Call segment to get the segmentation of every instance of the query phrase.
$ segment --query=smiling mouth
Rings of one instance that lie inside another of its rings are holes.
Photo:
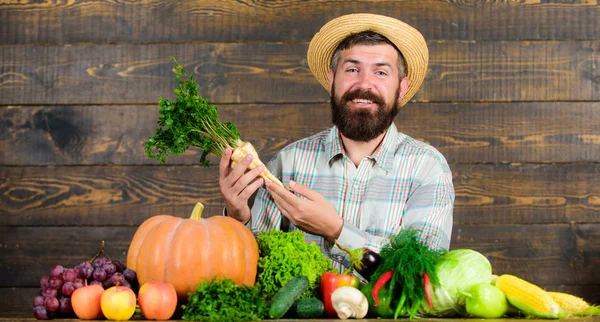
[[[360,99],[356,98],[358,99],[353,99],[352,101],[353,103],[362,104],[372,104],[373,102],[373,101],[365,99]]]

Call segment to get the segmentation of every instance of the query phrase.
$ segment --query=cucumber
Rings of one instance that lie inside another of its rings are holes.
[[[305,298],[297,300],[295,304],[294,303],[295,308],[295,312],[298,317],[303,318],[316,318],[322,316],[324,312],[324,304],[320,299],[314,298]]]
[[[272,319],[276,319],[280,318],[286,314],[295,301],[308,287],[309,282],[306,276],[296,276],[286,283],[274,296],[271,301],[269,309],[269,317]]]

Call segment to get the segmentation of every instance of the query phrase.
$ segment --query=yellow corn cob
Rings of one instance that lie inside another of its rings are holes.
[[[496,281],[496,286],[505,293],[508,301],[514,306],[528,316],[544,318],[560,318],[565,316],[564,312],[554,299],[545,291],[539,287],[529,282],[512,275],[505,274],[498,277]]]
[[[600,310],[597,306],[593,306],[581,298],[574,295],[569,294],[560,292],[547,292],[559,305],[563,310],[569,314],[578,315],[600,315]]]

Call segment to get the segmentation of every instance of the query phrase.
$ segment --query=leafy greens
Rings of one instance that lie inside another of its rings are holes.
[[[187,304],[183,305],[183,320],[224,321],[259,320],[266,318],[268,311],[268,307],[266,303],[260,296],[260,288],[256,286],[251,287],[246,285],[238,286],[233,280],[225,278],[213,278],[213,280],[197,284],[197,289],[194,293],[190,293]]]
[[[192,75],[172,57],[173,70],[179,86],[174,90],[176,97],[175,102],[165,98],[159,98],[160,114],[156,131],[145,144],[145,151],[148,156],[163,162],[168,155],[178,155],[184,152],[191,146],[197,146],[204,150],[199,163],[208,168],[209,162],[206,158],[209,153],[221,157],[227,145],[233,149],[242,144],[237,127],[232,122],[222,123],[219,118],[217,109],[198,93],[199,86]]]
[[[299,231],[291,232],[285,232],[277,230],[267,232],[263,232],[258,236],[257,241],[259,246],[260,254],[258,265],[258,271],[257,284],[260,284],[262,288],[262,296],[267,299],[271,299],[275,293],[293,277],[302,275],[307,277],[309,281],[309,288],[298,298],[313,297],[318,297],[318,289],[321,275],[325,272],[332,272],[334,271],[331,261],[321,252],[319,247],[314,243],[306,243],[303,232]]]
[[[442,252],[428,248],[420,239],[420,231],[416,229],[406,229],[401,231],[395,236],[391,238],[389,243],[384,246],[379,254],[382,261],[373,274],[370,284],[374,284],[383,274],[389,271],[393,271],[393,276],[389,282],[390,292],[394,294],[394,297],[404,299],[401,303],[411,318],[416,316],[418,310],[425,295],[424,282],[423,273],[427,273],[433,285],[439,284],[435,269],[442,256]]]

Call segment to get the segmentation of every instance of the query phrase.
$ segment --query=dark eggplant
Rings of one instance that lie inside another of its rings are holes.
[[[370,278],[377,268],[381,261],[379,254],[371,250],[365,248],[360,260],[361,265],[353,265],[355,270],[362,276],[367,280],[370,280]]]
[[[349,254],[351,264],[354,269],[364,278],[368,281],[377,268],[381,261],[379,254],[367,248],[352,249],[348,249],[342,246],[336,241],[336,245],[342,250]]]

